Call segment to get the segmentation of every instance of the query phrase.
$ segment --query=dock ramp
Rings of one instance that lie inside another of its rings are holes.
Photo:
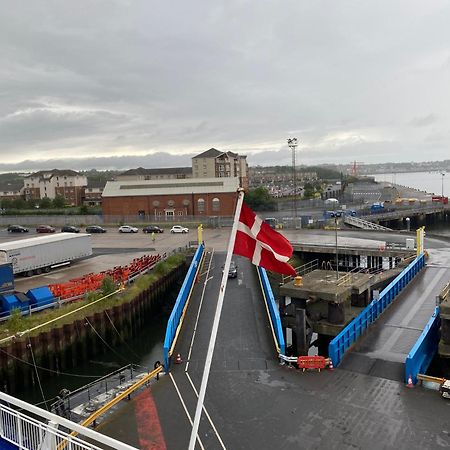
[[[347,216],[343,219],[345,224],[353,226],[357,228],[368,230],[391,231],[392,231],[392,229],[360,218],[352,216]]]

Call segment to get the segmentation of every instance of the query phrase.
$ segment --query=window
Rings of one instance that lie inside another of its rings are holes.
[[[215,212],[219,212],[220,210],[220,199],[218,198],[214,198],[212,201],[212,210]]]
[[[183,210],[182,212],[181,210],[177,212],[177,214],[178,216],[182,216],[183,214]]]
[[[197,208],[198,212],[204,212],[205,210],[205,200],[203,198],[199,198],[197,202],[198,204]]]

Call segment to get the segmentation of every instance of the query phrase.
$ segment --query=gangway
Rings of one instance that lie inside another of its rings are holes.
[[[136,448],[83,426],[2,392],[0,392],[0,448],[9,448],[8,443],[13,448],[28,450],[41,449],[55,449],[94,450],[108,449],[125,450],[137,450]],[[78,437],[71,434],[77,433]]]
[[[388,231],[392,231],[392,229],[372,222],[357,217],[351,216],[345,216],[344,221],[345,224],[353,226],[360,229],[369,230]]]

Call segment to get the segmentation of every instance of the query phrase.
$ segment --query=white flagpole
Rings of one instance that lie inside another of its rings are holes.
[[[193,426],[190,438],[189,446],[189,450],[194,450],[205,396],[210,370],[218,330],[223,303],[228,278],[228,274],[233,252],[236,236],[238,224],[245,192],[241,188],[238,192],[238,198],[227,252],[217,304],[206,359],[196,409]]]

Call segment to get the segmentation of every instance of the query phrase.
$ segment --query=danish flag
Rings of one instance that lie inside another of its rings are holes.
[[[279,233],[273,229],[259,217],[243,202],[238,224],[235,243],[233,253],[239,255],[243,256],[251,260],[253,264],[264,268],[270,271],[293,276],[297,276],[295,270],[288,262],[293,252],[293,248],[287,239]]]

